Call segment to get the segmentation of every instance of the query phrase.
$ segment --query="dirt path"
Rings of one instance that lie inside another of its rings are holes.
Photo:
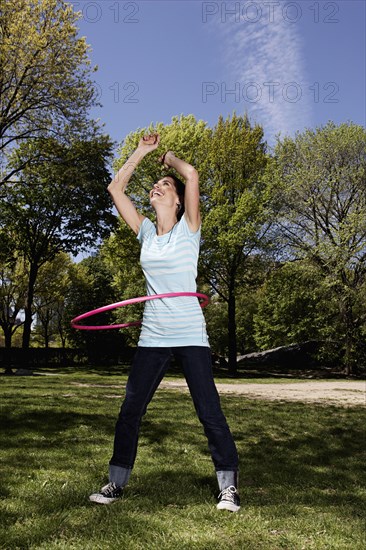
[[[240,384],[230,383],[217,383],[216,385],[220,394],[233,393],[256,399],[296,401],[330,404],[342,406],[366,406],[366,381],[341,381],[309,381],[289,383],[266,383],[262,384],[254,383],[244,383]],[[184,380],[164,381],[160,385],[160,389],[171,389],[188,390],[187,386]]]

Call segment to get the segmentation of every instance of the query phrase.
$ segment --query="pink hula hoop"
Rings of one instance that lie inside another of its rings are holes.
[[[141,321],[134,321],[120,324],[106,325],[82,325],[76,324],[81,320],[103,312],[109,311],[109,310],[133,304],[157,299],[178,297],[185,296],[196,297],[202,299],[201,308],[205,307],[209,302],[209,297],[204,294],[193,292],[176,292],[174,293],[169,293],[138,297],[103,306],[87,312],[78,316],[71,320],[71,324],[72,328],[82,330],[103,330],[124,328],[132,326],[137,326],[141,324]]]

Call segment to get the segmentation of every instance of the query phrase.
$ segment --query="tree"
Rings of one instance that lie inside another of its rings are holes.
[[[95,247],[100,239],[107,236],[115,223],[115,217],[111,211],[111,204],[105,188],[111,179],[107,164],[111,154],[111,143],[107,137],[102,136],[87,142],[75,140],[71,146],[62,144],[53,139],[37,140],[23,144],[14,154],[14,163],[20,162],[26,166],[20,171],[21,181],[6,185],[3,199],[0,203],[0,227],[10,229],[14,238],[13,246],[21,253],[26,261],[28,277],[28,284],[23,337],[23,348],[29,348],[33,311],[34,290],[40,267],[55,258],[61,251],[75,255],[80,251]],[[37,162],[27,163],[23,160],[37,156]],[[42,162],[42,157],[47,157],[48,162]]]
[[[258,126],[252,128],[247,117],[238,117],[234,114],[225,121],[220,117],[215,129],[210,129],[204,121],[196,121],[193,115],[174,117],[170,125],[157,124],[155,128],[140,130],[127,136],[123,144],[116,167],[120,167],[132,153],[143,133],[155,131],[161,135],[161,153],[169,149],[199,169],[203,222],[200,272],[202,279],[227,303],[228,313],[229,368],[233,374],[236,370],[236,295],[249,270],[250,256],[259,254],[259,250],[266,245],[273,216],[271,183],[264,178],[267,157],[262,128]],[[161,169],[154,156],[149,156],[136,168],[129,185],[129,192],[138,208],[146,214],[150,212],[147,192],[155,181],[161,177]]]
[[[256,254],[247,258],[245,269],[245,275],[237,286],[235,298],[236,310],[235,320],[236,332],[236,339],[238,355],[242,355],[254,351],[258,348],[254,338],[254,317],[258,308],[258,293],[268,273],[272,267],[273,263]],[[222,356],[227,356],[229,351],[228,324],[228,312],[227,301],[224,300],[217,294],[211,298],[211,302],[205,311],[208,330],[210,337],[210,344],[213,350]]]
[[[266,146],[263,140],[263,129],[259,126],[252,127],[247,116],[239,117],[235,114],[225,120],[220,116],[217,124],[210,134],[207,144],[207,154],[204,162],[203,197],[203,240],[201,258],[201,272],[204,278],[227,305],[228,311],[228,358],[229,370],[232,374],[236,374],[237,348],[237,295],[249,282],[252,275],[253,259],[270,244],[270,230],[274,216],[272,201],[272,187],[264,177],[267,161]]]
[[[205,137],[209,133],[205,121],[197,121],[193,115],[184,116],[173,117],[170,125],[158,124],[145,129],[139,129],[135,132],[131,132],[125,139],[120,150],[120,156],[114,164],[117,171],[127,160],[136,148],[142,135],[155,132],[159,133],[161,137],[161,144],[154,155],[148,155],[136,168],[128,185],[128,192],[139,211],[149,217],[153,216],[149,200],[149,192],[156,181],[162,177],[162,166],[157,162],[157,158],[168,149],[173,150],[177,156],[198,167],[202,164],[205,154]],[[135,236],[125,223],[121,222],[118,230],[110,240],[104,244],[101,250],[113,274],[113,284],[118,293],[120,300],[131,297],[145,294],[145,284],[143,274],[139,264],[140,246]],[[143,304],[140,308],[135,306],[124,308],[116,314],[116,318],[122,322],[142,318]],[[139,330],[131,328],[126,335],[130,343],[137,344]]]
[[[110,274],[110,284],[113,290],[115,298],[115,302],[124,300],[133,297],[144,296],[146,292],[143,273],[139,262],[140,250],[140,245],[135,235],[127,225],[121,220],[115,232],[103,243],[100,250],[100,254],[103,264]],[[143,311],[143,304],[124,307],[113,312],[113,317],[117,323],[121,323],[141,320]],[[127,331],[123,331],[124,338],[127,343],[136,346],[140,330],[139,328],[130,327]]]
[[[158,133],[161,137],[161,144],[154,155],[148,155],[136,168],[128,185],[128,193],[134,200],[136,207],[145,214],[150,215],[153,211],[150,206],[148,193],[155,182],[162,176],[163,168],[157,161],[158,157],[169,149],[174,150],[175,154],[195,166],[200,168],[200,176],[203,176],[204,161],[206,153],[206,143],[209,136],[209,129],[204,121],[197,121],[193,115],[172,117],[172,122],[168,126],[160,122],[153,127],[152,123],[148,128],[142,128],[128,134],[123,141],[119,151],[119,157],[114,164],[116,172],[126,162],[136,148],[141,137],[147,133]]]
[[[65,300],[70,283],[70,277],[69,273],[72,265],[69,255],[65,253],[59,253],[53,260],[43,264],[39,271],[35,287],[34,300],[34,309],[36,316],[35,334],[36,338],[40,339],[45,348],[48,348],[51,340],[59,335],[63,346],[65,348],[65,337],[63,327],[63,323]]]
[[[0,255],[0,325],[4,334],[6,348],[11,348],[13,335],[23,324],[24,321],[21,315],[25,305],[27,289],[27,278],[24,269],[24,260],[16,252],[5,257]],[[6,240],[5,235],[0,236]]]
[[[1,165],[0,185],[9,180],[38,154],[37,148],[33,149],[34,157],[24,157],[10,167],[6,165],[6,158],[13,147],[30,138],[53,137],[68,142],[77,135],[81,139],[89,139],[97,126],[86,117],[91,107],[96,104],[96,90],[90,78],[91,70],[85,38],[79,38],[76,22],[80,15],[73,12],[72,5],[62,0],[6,0],[1,2],[0,13],[0,37],[1,43],[0,66],[0,154]]]
[[[366,281],[366,131],[363,127],[350,123],[344,123],[337,126],[330,121],[326,126],[296,134],[296,138],[286,138],[282,141],[278,140],[275,150],[276,165],[271,174],[272,180],[278,188],[284,205],[280,226],[284,238],[293,257],[305,257],[318,267],[327,283],[330,293],[336,296],[339,304],[340,338],[344,351],[344,362],[346,373],[351,373],[356,367],[357,349],[360,345],[359,334],[361,317],[355,317],[355,309],[360,291]]]
[[[329,302],[329,294],[322,278],[321,273],[317,267],[304,261],[300,262],[287,262],[279,265],[271,272],[258,292],[258,306],[254,318],[254,336],[259,349],[265,349],[302,342],[309,340],[319,340],[335,335],[330,333],[332,329],[334,316],[334,303]]]
[[[125,335],[116,330],[87,331],[74,329],[70,326],[71,319],[82,313],[110,303],[115,303],[118,299],[114,293],[112,276],[99,251],[97,253],[83,260],[78,264],[74,264],[70,272],[71,282],[66,298],[65,317],[65,329],[69,340],[73,345],[86,350],[89,361],[94,364],[102,363],[114,357],[116,362],[121,349],[125,346]],[[107,312],[92,317],[90,324],[112,324],[114,319],[114,312]],[[84,324],[89,324],[87,319]]]

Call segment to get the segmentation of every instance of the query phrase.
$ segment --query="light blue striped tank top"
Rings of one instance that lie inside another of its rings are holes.
[[[200,227],[195,233],[191,232],[183,215],[181,219],[168,234],[157,236],[155,226],[147,217],[143,220],[137,237],[141,244],[140,262],[145,276],[147,295],[161,294],[175,292],[196,292],[197,264],[198,260],[201,232]],[[145,305],[141,331],[138,345],[148,347],[209,346],[205,320],[197,297],[175,297],[148,301]]]

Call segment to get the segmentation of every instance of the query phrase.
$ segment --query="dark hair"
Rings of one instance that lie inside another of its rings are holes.
[[[177,217],[178,221],[180,220],[184,213],[185,208],[184,207],[184,203],[185,185],[178,177],[171,173],[167,173],[164,177],[169,177],[173,179],[176,191],[178,195],[180,203],[180,205],[179,209],[177,213]]]

